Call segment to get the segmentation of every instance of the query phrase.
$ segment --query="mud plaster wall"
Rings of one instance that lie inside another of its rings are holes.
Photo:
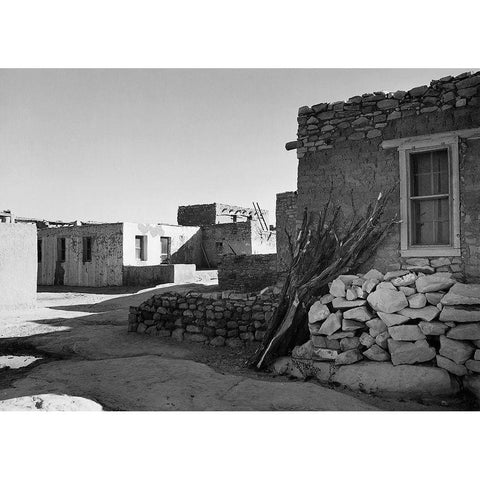
[[[286,271],[291,262],[291,255],[288,236],[290,236],[292,242],[295,242],[296,234],[297,204],[297,192],[284,192],[277,194],[276,202],[276,220],[277,224],[276,229],[276,244],[278,267],[277,267],[280,272]]]
[[[5,310],[21,308],[29,308],[35,306],[36,298],[37,256],[37,247],[36,243],[37,237],[36,229],[35,225],[31,224],[0,223],[0,310]]]
[[[38,235],[42,242],[42,261],[38,266],[38,285],[52,285],[58,282],[72,286],[113,286],[122,285],[122,268],[123,264],[122,257],[123,253],[122,246],[123,242],[122,223],[114,224],[87,225],[72,227],[46,228],[38,230]],[[92,237],[92,262],[83,262],[83,237]],[[63,236],[66,240],[66,262],[57,262],[57,240]]]
[[[451,100],[446,95],[433,97],[438,84],[434,84],[430,92],[426,87],[422,91],[441,106],[420,108],[424,100],[412,98],[411,103],[403,102],[403,106],[386,113],[377,112],[383,122],[381,129],[375,129],[375,137],[367,138],[373,127],[361,127],[347,138],[339,136],[333,137],[329,146],[322,145],[298,148],[298,195],[297,222],[298,226],[304,208],[318,212],[327,199],[330,186],[333,181],[333,200],[342,206],[346,217],[358,211],[364,211],[366,205],[377,197],[378,193],[399,180],[399,162],[397,149],[383,149],[380,144],[383,140],[480,127],[480,110],[478,100],[478,85],[474,87],[476,91],[466,93],[453,87]],[[460,217],[462,263],[455,274],[469,282],[480,281],[480,219],[479,215],[480,197],[480,140],[460,140],[459,150],[461,211]],[[401,261],[399,256],[400,238],[399,226],[394,228],[372,261],[379,269],[388,270],[400,267]],[[393,195],[393,203],[387,215],[399,214],[399,189]],[[324,107],[328,113],[332,109],[330,118],[334,118],[346,106],[335,104]],[[303,144],[310,144],[317,135],[311,128]],[[374,119],[376,106],[368,105],[369,116]],[[364,107],[360,106],[354,116],[360,117]],[[303,119],[299,124],[299,131],[305,132]],[[469,95],[468,99],[454,97],[457,95]],[[338,127],[336,123],[332,131],[337,133]],[[344,117],[353,113],[343,111]],[[479,81],[473,76],[470,81]]]
[[[125,223],[123,231],[123,264],[126,266],[146,266],[159,265],[161,261],[161,237],[171,237],[171,263],[182,264],[194,264],[198,266],[202,263],[202,253],[201,249],[202,233],[200,227],[179,226],[171,225],[153,225],[147,224]],[[147,257],[145,261],[137,260],[135,256],[135,235],[147,236]]]

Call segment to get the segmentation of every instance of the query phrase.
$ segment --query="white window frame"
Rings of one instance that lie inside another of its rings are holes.
[[[480,138],[480,128],[475,129],[463,130],[430,135],[387,140],[382,143],[382,148],[397,148],[399,155],[400,189],[400,209],[401,225],[400,232],[401,248],[400,253],[402,257],[452,257],[461,255],[460,220],[459,164],[459,153],[458,146],[459,138]],[[451,241],[450,245],[427,246],[410,245],[410,228],[411,223],[410,204],[410,163],[409,158],[410,154],[425,151],[429,151],[448,148],[449,161],[450,189],[450,237]]]

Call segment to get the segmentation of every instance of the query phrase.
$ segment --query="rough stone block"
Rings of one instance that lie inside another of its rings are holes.
[[[335,364],[338,365],[348,365],[356,363],[362,360],[363,359],[363,355],[358,350],[354,349],[350,349],[348,350],[343,352],[337,355],[335,359]]]
[[[393,365],[409,364],[407,365],[426,362],[435,358],[436,353],[434,348],[429,346],[427,340],[418,340],[414,342],[407,342],[388,339],[388,347]]]
[[[390,335],[393,340],[402,341],[415,341],[425,339],[425,335],[421,331],[419,327],[415,325],[401,325],[397,326],[389,327],[388,331]]]
[[[377,290],[373,292],[368,295],[367,300],[371,307],[378,312],[390,313],[394,313],[399,311],[408,306],[408,302],[406,298],[404,293],[396,290],[384,289]]]
[[[463,365],[459,365],[447,358],[437,354],[436,359],[438,368],[442,368],[455,375],[459,376],[463,376],[467,374],[467,368]]]
[[[373,316],[368,310],[365,306],[361,306],[355,308],[344,311],[343,316],[343,318],[353,320],[362,321],[360,322],[365,322],[371,319]]]
[[[468,284],[456,283],[441,300],[441,303],[445,305],[480,305],[480,284]]]
[[[476,322],[480,322],[480,308],[476,308],[464,307],[445,306],[442,310],[440,314],[439,320],[443,322],[470,323]]]
[[[480,340],[480,323],[473,323],[471,324],[465,324],[459,325],[450,329],[447,334],[447,337],[458,340]]]
[[[471,344],[463,341],[454,340],[442,335],[440,338],[440,347],[439,351],[440,355],[450,359],[459,364],[463,364],[472,356],[475,349]]]

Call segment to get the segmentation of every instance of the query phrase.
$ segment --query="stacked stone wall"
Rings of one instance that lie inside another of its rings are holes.
[[[219,286],[221,290],[233,290],[242,292],[249,291],[257,291],[269,286],[273,285],[278,281],[277,264],[277,254],[258,255],[250,255],[224,256],[218,268],[218,274]]]
[[[154,296],[137,307],[130,307],[128,331],[164,337],[171,337],[178,341],[188,341],[215,346],[241,347],[249,343],[262,340],[268,324],[277,305],[277,297],[270,293],[260,294],[225,292],[201,293],[192,292],[187,294],[168,293]]]
[[[290,241],[294,243],[296,238],[297,205],[297,192],[286,192],[277,194],[276,203],[276,231],[277,251],[278,269],[281,273],[287,270],[292,260],[290,246]]]

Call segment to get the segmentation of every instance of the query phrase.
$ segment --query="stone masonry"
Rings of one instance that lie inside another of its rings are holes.
[[[297,192],[285,192],[277,194],[276,205],[276,217],[277,251],[278,269],[281,273],[287,270],[291,262],[291,252],[289,246],[290,241],[295,243],[296,233],[297,205]]]

